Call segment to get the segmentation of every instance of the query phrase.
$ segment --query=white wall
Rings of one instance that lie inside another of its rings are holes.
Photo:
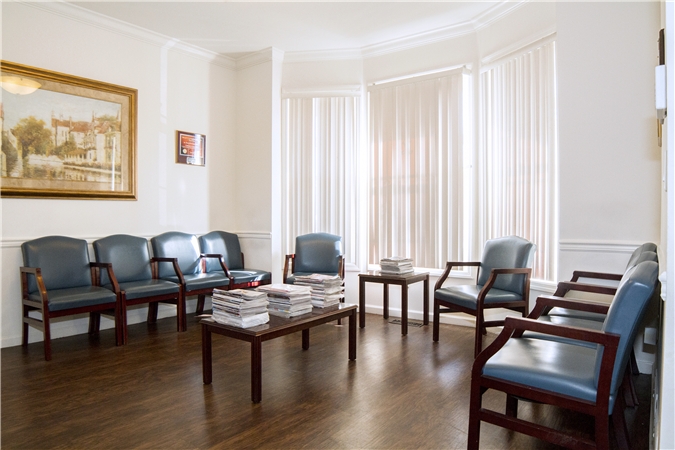
[[[103,25],[80,20],[73,20],[45,9],[60,5],[44,4],[3,3],[2,7],[3,59],[36,67],[138,89],[137,182],[137,201],[2,199],[2,268],[1,304],[2,326],[2,346],[20,344],[21,316],[18,268],[22,262],[19,245],[24,241],[41,236],[59,234],[91,240],[111,234],[124,233],[148,237],[171,230],[199,233],[208,232],[215,224],[225,229],[233,225],[232,219],[218,211],[212,216],[212,210],[227,200],[223,191],[230,188],[233,168],[224,163],[232,154],[233,110],[234,72],[221,61],[212,62],[213,57],[202,53],[190,54],[157,37],[113,31]],[[207,136],[207,167],[194,167],[175,163],[175,130],[203,133]],[[54,325],[54,337],[86,331],[86,319],[60,321]],[[131,322],[144,320],[142,311],[138,310],[129,317]],[[31,341],[42,340],[41,332],[30,329]],[[110,321],[103,321],[102,327],[111,327]],[[165,313],[176,314],[169,307]]]

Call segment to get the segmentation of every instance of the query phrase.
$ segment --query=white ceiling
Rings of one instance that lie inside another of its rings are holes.
[[[288,52],[304,52],[324,50],[355,50],[404,38],[414,37],[426,32],[445,29],[470,22],[490,10],[496,8],[505,1],[454,1],[440,2],[223,2],[219,1],[203,2],[128,2],[95,1],[71,3],[94,12],[221,54],[235,57],[266,48],[273,47]]]

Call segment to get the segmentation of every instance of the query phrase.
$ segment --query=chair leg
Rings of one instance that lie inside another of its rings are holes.
[[[88,335],[93,335],[98,334],[98,333],[100,329],[100,313],[96,312],[90,312]]]
[[[117,345],[125,345],[128,341],[127,313],[126,302],[126,297],[124,296],[121,301],[116,316],[116,337]]]
[[[596,449],[601,450],[609,450],[609,416],[595,416],[595,435]]]
[[[618,446],[620,450],[626,450],[630,449],[630,442],[624,414],[625,406],[621,395],[617,395],[616,398],[614,408],[611,415]]]
[[[439,340],[440,310],[440,306],[438,300],[434,298],[433,317],[433,338],[432,338],[434,342],[438,342]]]
[[[470,408],[467,449],[470,450],[478,450],[480,438],[480,420],[479,413],[481,408],[483,389],[478,381],[479,380],[472,380],[471,384],[470,401]]]
[[[196,311],[196,315],[200,315],[203,314],[205,302],[205,295],[201,294],[203,295],[198,295],[198,299]]]
[[[506,403],[506,412],[505,410],[506,415],[515,418],[517,417],[518,405],[518,399],[514,396],[507,394]]]
[[[178,295],[176,304],[177,308],[178,331],[183,332],[187,330],[186,305],[185,295],[184,297],[182,290],[180,290]]]
[[[478,312],[476,316],[476,323],[475,340],[474,355],[475,359],[482,350],[482,330],[485,329],[483,324],[484,320],[481,312]]]
[[[43,327],[44,343],[43,341],[45,360],[50,361],[52,357],[51,354],[51,341],[50,324],[49,317],[48,313],[43,312]]]
[[[626,367],[628,368],[625,370],[621,388],[621,393],[624,397],[625,404],[629,407],[635,407],[639,405],[635,388],[630,372],[630,367]]]
[[[23,308],[23,315],[24,321],[23,319],[22,342],[22,346],[26,347],[28,344],[28,339],[29,325],[26,319],[29,315],[29,310],[28,306],[24,305]]]
[[[158,306],[159,306],[157,302],[150,302],[148,306],[147,322],[150,323],[156,323],[158,314]]]

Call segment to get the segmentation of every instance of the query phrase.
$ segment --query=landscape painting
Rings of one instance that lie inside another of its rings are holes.
[[[91,199],[135,199],[136,174],[135,170],[136,114],[137,90],[2,61],[0,77],[2,92],[0,107],[0,122],[2,126],[2,151],[0,155],[2,197],[25,197]]]

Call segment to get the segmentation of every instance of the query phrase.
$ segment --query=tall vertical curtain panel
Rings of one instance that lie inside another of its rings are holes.
[[[333,97],[304,97],[283,99],[282,126],[282,182],[285,189],[282,207],[282,254],[294,253],[295,237],[314,232],[326,232],[343,237],[343,251],[347,262],[354,262],[357,257],[357,211],[358,173],[355,169],[359,142],[360,98],[347,96]]]
[[[480,185],[482,236],[483,240],[506,235],[516,235],[524,237],[537,245],[532,278],[555,281],[557,254],[557,215],[558,209],[557,186],[557,159],[558,145],[555,40],[549,39],[527,51],[494,65],[480,74],[480,169]]]
[[[369,88],[370,174],[369,233],[368,263],[377,264],[381,258],[391,256],[405,256],[413,259],[415,266],[433,268],[443,267],[446,261],[457,259],[463,249],[463,174],[462,159],[464,140],[463,92],[464,74],[463,68],[451,71],[375,85]]]

